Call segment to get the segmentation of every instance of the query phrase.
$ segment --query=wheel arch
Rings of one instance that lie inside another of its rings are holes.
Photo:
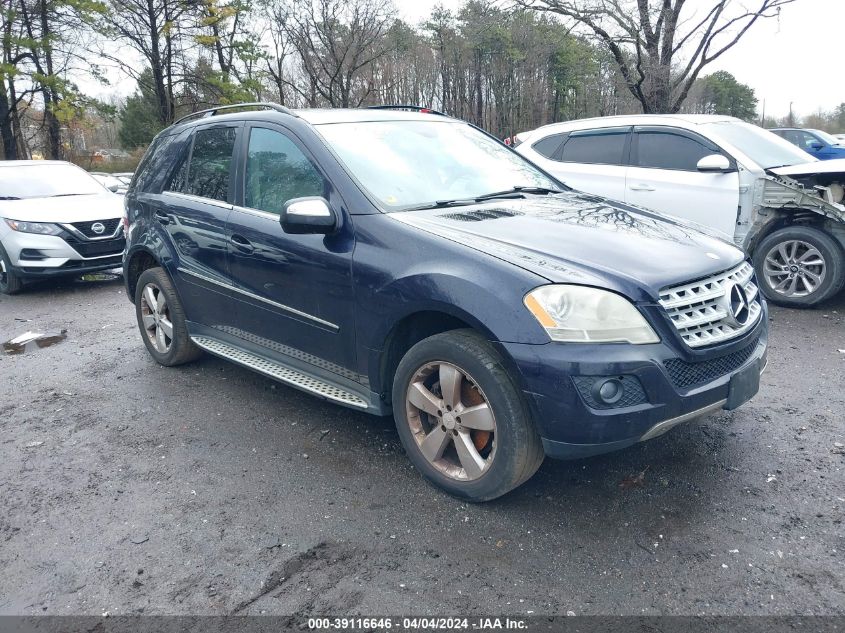
[[[128,258],[125,264],[125,282],[130,301],[134,302],[137,282],[142,273],[146,270],[156,267],[161,266],[159,259],[149,250],[145,248],[139,248],[133,252]]]
[[[377,390],[386,402],[390,402],[394,375],[400,361],[410,348],[424,339],[439,333],[461,329],[468,329],[479,333],[492,343],[496,340],[491,331],[474,317],[461,311],[454,306],[436,306],[414,311],[406,314],[393,323],[385,339],[384,345],[380,353],[376,378],[378,382]]]
[[[756,250],[761,242],[769,235],[781,229],[796,226],[812,227],[826,232],[838,242],[841,248],[845,251],[845,223],[838,222],[809,209],[780,209],[768,208],[767,213],[767,221],[756,226],[750,231],[745,243],[745,249],[753,258],[757,256]]]

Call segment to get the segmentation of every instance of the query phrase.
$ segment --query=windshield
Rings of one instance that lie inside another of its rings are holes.
[[[535,187],[562,190],[561,184],[544,175],[524,159],[493,139],[464,123],[432,116],[432,121],[385,121],[324,124],[316,127],[337,153],[350,172],[381,206],[391,211],[411,209],[449,200],[465,200],[518,187]]]
[[[0,199],[20,199],[46,197],[76,195],[98,194],[104,192],[104,187],[85,171],[71,164],[29,163],[18,165],[9,165],[0,167]]]
[[[818,137],[819,137],[829,144],[836,145],[840,144],[841,141],[832,135],[824,131],[815,129],[807,130]]]
[[[726,121],[703,124],[701,127],[735,147],[764,169],[813,162],[817,160],[788,141],[769,131],[748,123]]]

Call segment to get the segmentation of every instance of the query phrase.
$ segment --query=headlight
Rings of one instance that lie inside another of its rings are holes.
[[[623,297],[608,291],[581,286],[559,284],[539,287],[525,296],[524,304],[546,330],[553,341],[602,343],[615,342],[627,342],[635,344],[659,343],[659,338],[634,305]]]
[[[49,223],[31,222],[11,220],[7,219],[6,222],[14,231],[44,235],[59,235],[62,231],[57,225]]]

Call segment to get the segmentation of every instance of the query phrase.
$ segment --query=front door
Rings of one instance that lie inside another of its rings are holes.
[[[237,303],[239,335],[270,350],[296,358],[348,378],[354,366],[354,317],[351,272],[351,262],[354,239],[350,218],[339,195],[296,137],[283,127],[266,124],[254,124],[245,129],[239,175],[242,191],[227,223],[229,269],[240,296]],[[292,235],[284,233],[278,219],[285,201],[305,196],[323,196],[341,217],[341,228],[333,235]]]
[[[706,156],[722,153],[720,149],[699,135],[667,127],[643,127],[637,129],[634,138],[631,161],[626,180],[626,202],[677,217],[693,221],[720,232],[729,240],[733,240],[738,217],[739,193],[739,176],[736,169],[725,173],[699,172],[696,164]]]

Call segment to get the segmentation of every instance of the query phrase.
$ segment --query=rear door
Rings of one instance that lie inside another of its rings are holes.
[[[232,167],[239,130],[242,123],[213,124],[195,128],[192,139],[164,189],[153,215],[154,220],[160,222],[168,234],[176,253],[175,270],[170,271],[183,297],[188,319],[213,326],[229,324],[232,317],[232,284],[228,268],[225,226],[232,208],[234,174]]]
[[[664,213],[693,221],[720,231],[729,239],[733,239],[738,216],[739,194],[739,177],[736,168],[726,173],[706,173],[697,171],[697,165],[701,158],[715,154],[724,154],[734,166],[734,161],[717,146],[703,137],[687,130],[662,126],[638,126],[635,130],[631,153],[631,166],[627,171],[626,202]]]
[[[568,185],[577,190],[599,195],[616,200],[624,201],[625,195],[625,182],[630,141],[630,126],[574,131],[568,134],[552,156],[549,165],[543,165]]]
[[[350,217],[339,194],[298,137],[284,127],[266,123],[255,123],[246,128],[242,145],[244,158],[240,162],[239,186],[242,191],[227,224],[228,249],[231,275],[239,293],[237,308],[238,334],[275,352],[290,356],[347,378],[354,363],[354,313],[351,272],[351,263],[354,240]],[[340,230],[332,235],[304,234],[285,234],[280,224],[280,213],[287,200],[307,196],[323,196],[342,218]]]

